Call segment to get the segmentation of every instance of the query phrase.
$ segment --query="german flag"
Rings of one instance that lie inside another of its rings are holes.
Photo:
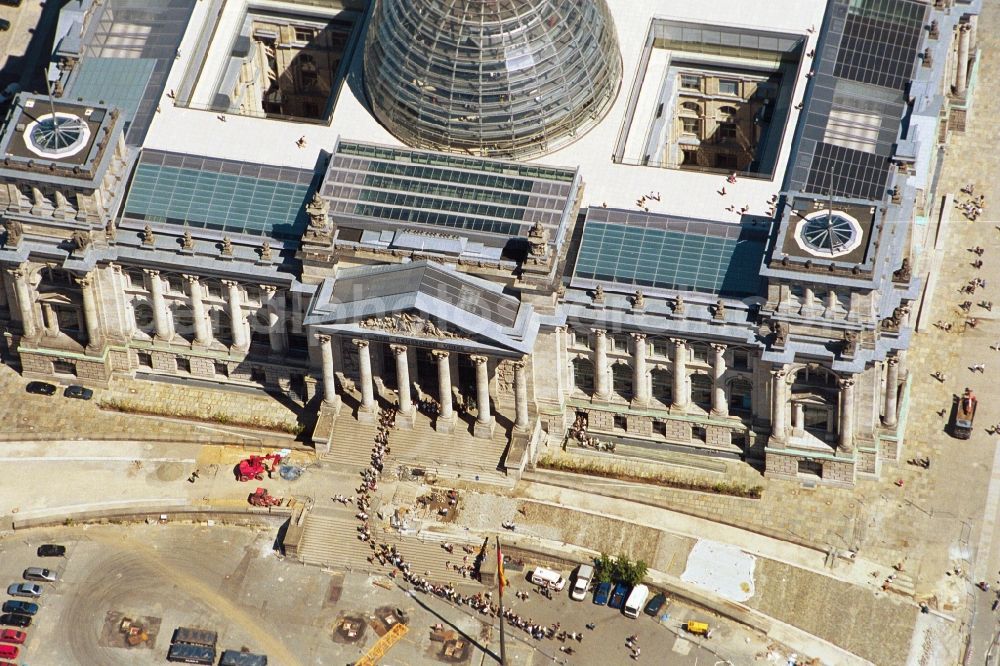
[[[499,541],[498,539],[497,544],[497,554],[498,576],[498,582],[500,595],[502,595],[505,587],[509,584],[505,576],[504,567],[503,556]]]

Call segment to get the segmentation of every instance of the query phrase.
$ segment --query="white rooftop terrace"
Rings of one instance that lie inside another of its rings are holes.
[[[660,201],[646,200],[650,212],[738,223],[740,215],[725,209],[732,204],[737,210],[749,205],[749,215],[766,215],[769,198],[780,190],[790,153],[793,134],[800,112],[792,108],[784,131],[777,166],[772,179],[741,178],[734,184],[727,183],[723,175],[614,163],[612,156],[619,138],[651,20],[657,18],[800,34],[807,38],[806,51],[813,50],[826,7],[826,0],[772,0],[766,3],[752,3],[745,0],[703,0],[697,3],[679,3],[673,0],[606,0],[614,16],[623,58],[623,82],[616,101],[604,119],[574,143],[548,155],[530,161],[553,166],[580,167],[585,184],[584,205],[636,209],[636,200],[645,194],[660,193]],[[149,148],[267,164],[313,169],[322,150],[331,151],[338,137],[393,146],[404,145],[378,123],[365,104],[361,83],[363,49],[359,47],[353,55],[348,81],[344,81],[330,126],[229,115],[222,122],[216,112],[176,107],[168,96],[163,97],[144,145]],[[180,48],[181,54],[167,81],[166,90],[178,89],[208,14],[209,3],[197,3]],[[228,53],[233,31],[238,31],[248,1],[228,2],[212,48]],[[296,13],[302,7],[288,3],[254,1],[253,5]],[[801,102],[807,82],[804,65],[800,79],[794,83],[792,105]],[[295,145],[300,136],[306,140],[303,148]],[[725,185],[726,196],[717,193]]]

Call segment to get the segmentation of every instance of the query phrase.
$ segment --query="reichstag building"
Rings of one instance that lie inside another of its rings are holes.
[[[138,382],[170,377],[277,391],[317,411],[312,441],[327,451],[336,424],[371,422],[379,404],[398,404],[401,428],[429,418],[437,436],[482,441],[484,454],[513,477],[533,464],[543,443],[583,424],[598,439],[748,460],[768,476],[850,485],[900,457],[909,383],[907,354],[923,289],[913,228],[933,213],[938,155],[952,132],[963,132],[976,87],[978,0],[717,0],[681,4],[658,0],[316,0],[294,4],[255,0],[73,0],[60,12],[46,90],[16,95],[0,127],[0,352],[26,376],[105,386],[115,378]]]

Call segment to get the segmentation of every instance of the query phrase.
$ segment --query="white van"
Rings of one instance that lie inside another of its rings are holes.
[[[549,588],[556,591],[561,591],[565,585],[565,580],[555,571],[540,567],[538,567],[532,572],[530,580],[534,584]]]
[[[626,600],[623,611],[627,617],[634,618],[638,617],[649,596],[649,588],[643,584],[639,584],[634,587]]]
[[[591,565],[582,564],[578,568],[574,585],[570,592],[571,599],[579,601],[586,597],[594,571]]]

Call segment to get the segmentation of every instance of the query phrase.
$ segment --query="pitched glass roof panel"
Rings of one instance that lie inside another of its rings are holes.
[[[393,148],[341,140],[331,161],[320,194],[331,202],[331,215],[338,224],[348,227],[407,226],[446,227],[491,245],[504,245],[512,237],[524,237],[537,219],[549,228],[551,242],[560,242],[576,181],[576,170],[540,166],[399,148]]]
[[[261,177],[264,168],[260,165],[204,158],[177,160],[171,154],[145,150],[136,169],[125,203],[123,217],[138,220],[152,220],[231,232],[291,239],[297,239],[304,229],[307,221],[304,208],[313,175],[311,171],[283,169],[277,178],[269,179]],[[244,175],[232,175],[224,172],[236,172]]]
[[[735,225],[696,222],[690,220],[602,209],[588,214],[576,262],[574,277],[634,286],[706,292],[732,296],[756,295],[760,285],[759,267],[766,241],[766,232]]]

